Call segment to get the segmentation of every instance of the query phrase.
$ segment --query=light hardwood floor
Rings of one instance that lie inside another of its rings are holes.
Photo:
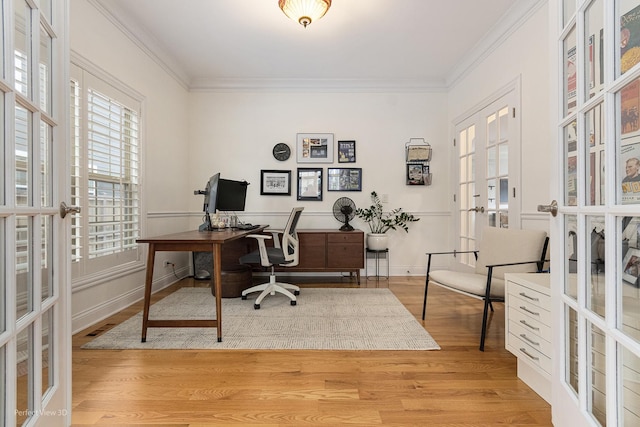
[[[73,336],[73,426],[137,425],[160,426],[255,425],[268,426],[314,425],[333,426],[552,426],[550,406],[516,376],[516,358],[504,349],[504,304],[495,304],[484,353],[478,350],[482,302],[435,287],[430,291],[425,327],[441,347],[441,351],[356,351],[124,350],[84,350],[79,347],[96,335],[129,317],[142,309],[139,303]],[[388,287],[420,322],[424,282],[418,277],[394,277],[389,281],[363,281],[362,287]],[[203,282],[185,279],[154,296],[155,301],[182,286],[205,286]],[[346,278],[344,283],[309,283],[300,286],[351,286]]]

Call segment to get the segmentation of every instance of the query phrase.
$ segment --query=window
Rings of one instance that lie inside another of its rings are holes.
[[[73,67],[70,84],[71,96],[71,135],[72,139],[71,178],[72,204],[82,207],[81,213],[72,219],[72,261],[74,265],[74,279],[83,275],[113,269],[129,262],[138,261],[138,250],[136,240],[140,235],[141,222],[140,211],[140,102],[127,95],[113,85],[78,67]]]

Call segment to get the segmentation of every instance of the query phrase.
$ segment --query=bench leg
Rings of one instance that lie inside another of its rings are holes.
[[[423,322],[425,320],[426,312],[427,294],[428,290],[429,277],[431,261],[431,254],[429,254],[428,257],[428,261],[426,277],[425,284],[424,296],[423,305],[422,318]]]

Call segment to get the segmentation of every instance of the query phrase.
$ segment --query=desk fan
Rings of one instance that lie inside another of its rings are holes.
[[[333,206],[333,213],[335,218],[339,221],[345,224],[338,230],[343,231],[351,231],[355,229],[349,224],[349,220],[353,219],[355,215],[356,207],[354,202],[350,198],[346,197],[341,198],[337,199]]]

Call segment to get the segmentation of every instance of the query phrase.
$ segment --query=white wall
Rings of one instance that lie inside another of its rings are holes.
[[[399,207],[420,217],[420,221],[410,225],[409,233],[395,231],[390,240],[391,275],[414,274],[425,270],[425,251],[433,247],[434,242],[447,238],[449,223],[447,177],[448,171],[447,98],[445,93],[369,93],[340,91],[278,92],[239,92],[196,92],[190,96],[191,188],[203,187],[210,175],[216,172],[229,179],[245,179],[250,182],[244,219],[249,222],[282,226],[292,207],[302,205],[305,209],[299,227],[339,229],[340,224],[332,215],[332,205],[339,197],[349,197],[360,207],[369,207],[371,190],[388,196],[389,203],[384,206],[390,209]],[[325,178],[328,167],[357,167],[363,169],[362,192],[326,192],[326,182],[323,186],[323,201],[297,201],[294,178],[291,196],[260,196],[260,169],[291,170],[295,179],[297,167],[322,167]],[[336,140],[356,140],[356,164],[296,164],[296,133],[333,133]],[[432,186],[406,186],[405,143],[412,137],[425,138],[433,147]],[[289,143],[293,151],[291,158],[283,163],[275,160],[271,153],[273,145],[279,142]],[[194,199],[191,205],[194,210],[201,209],[201,199]],[[353,225],[364,230],[365,224],[355,218]]]
[[[448,93],[450,138],[453,138],[454,119],[458,117],[505,86],[519,77],[521,82],[521,105],[519,109],[521,117],[521,156],[522,160],[521,183],[521,227],[548,230],[549,215],[537,213],[537,204],[550,204],[550,156],[552,145],[548,137],[550,100],[549,81],[548,25],[547,8],[541,8],[489,56],[475,67],[472,72],[455,84]]]
[[[186,205],[191,202],[189,182],[187,108],[188,92],[145,54],[104,16],[86,0],[73,0],[70,4],[70,47],[73,52],[144,96],[143,107],[142,151],[144,160],[142,179],[145,190],[142,201],[145,224],[144,234],[154,235],[183,230],[188,227],[189,217],[184,213]],[[141,298],[144,285],[145,248],[141,248],[140,267],[137,272],[121,277],[105,279],[99,278],[79,286],[74,286],[72,304],[73,330],[84,327]],[[155,276],[160,282],[173,280],[173,273],[159,268]],[[180,255],[186,265],[187,255]]]

